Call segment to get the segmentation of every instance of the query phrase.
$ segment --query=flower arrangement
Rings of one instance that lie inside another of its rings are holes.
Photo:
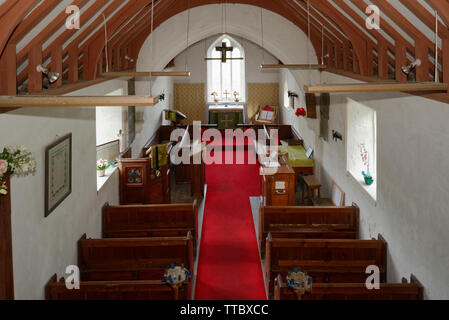
[[[191,275],[190,271],[183,266],[185,265],[180,265],[182,266],[171,264],[165,271],[164,276],[162,281],[166,283],[167,283],[173,287],[181,285],[187,281]]]
[[[308,276],[307,272],[302,272],[300,271],[300,267],[297,268],[289,271],[289,272],[286,278],[287,286],[293,290],[295,291],[299,298],[301,296],[306,292],[310,292],[312,288],[312,277]]]
[[[15,174],[18,175],[23,176],[34,173],[36,169],[36,163],[34,158],[31,152],[27,150],[27,148],[23,146],[16,147],[8,147],[4,148],[0,155],[0,195],[7,195],[8,192],[5,181],[3,181],[5,175],[11,175]]]
[[[297,117],[306,117],[307,115],[307,113],[305,109],[303,108],[299,108],[295,111],[297,112],[295,113]]]
[[[102,177],[105,175],[105,171],[110,165],[108,161],[102,158],[98,160],[97,159],[96,165],[97,171],[99,176]]]
[[[219,94],[215,91],[210,94],[214,97],[214,102],[219,102],[218,95]]]
[[[365,174],[365,171],[362,171],[362,174],[367,185],[371,185],[374,181],[369,169],[369,153],[367,149],[365,144],[360,144],[360,151],[361,157],[363,164],[367,167],[367,171]]]
[[[239,102],[241,100],[238,98],[240,94],[239,93],[238,91],[234,91],[233,96],[234,94],[234,100],[235,102]]]

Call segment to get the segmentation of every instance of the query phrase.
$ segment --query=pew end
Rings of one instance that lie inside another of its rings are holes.
[[[355,208],[355,219],[354,223],[355,227],[356,239],[359,239],[360,235],[359,231],[360,225],[360,209],[358,205],[354,202],[351,204],[353,205],[351,206]]]
[[[85,232],[78,241],[77,244],[77,262],[79,267],[81,268],[82,262],[82,256],[81,252],[82,244],[81,246],[82,241],[87,240],[87,235]]]
[[[423,300],[424,298],[424,288],[420,281],[416,278],[414,274],[411,274],[410,277],[410,283],[412,284],[416,284],[418,288],[418,298],[419,300]]]
[[[44,288],[45,294],[45,299],[47,300],[51,300],[51,286],[55,283],[57,283],[57,274],[55,273],[49,280],[46,284]]]

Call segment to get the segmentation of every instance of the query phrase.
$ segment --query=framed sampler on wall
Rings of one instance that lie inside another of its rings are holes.
[[[71,194],[72,188],[72,135],[71,133],[61,138],[46,148],[45,179],[45,217],[47,217]]]

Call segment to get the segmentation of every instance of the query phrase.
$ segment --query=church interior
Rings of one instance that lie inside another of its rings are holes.
[[[449,300],[449,213],[446,207],[449,190],[449,0],[0,0],[0,267],[0,300]]]

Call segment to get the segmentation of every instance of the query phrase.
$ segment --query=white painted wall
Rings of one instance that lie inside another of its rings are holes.
[[[265,28],[264,33],[264,47],[267,52],[265,63],[277,63],[275,57],[287,64],[292,63],[307,63],[310,55],[310,63],[317,63],[317,58],[312,45],[304,33],[291,22],[279,15],[267,10],[262,10]],[[137,71],[161,70],[173,59],[185,51],[187,44],[186,33],[178,31],[187,29],[187,12],[182,12],[161,24],[146,40],[140,51],[137,61]],[[278,73],[265,71],[261,73],[257,70],[262,60],[262,55],[256,44],[261,42],[260,18],[261,12],[260,7],[238,4],[226,4],[228,15],[227,32],[241,41],[247,46],[250,55],[256,57],[247,65],[248,82],[277,82],[279,78]],[[222,4],[214,4],[193,8],[190,12],[189,43],[195,44],[189,52],[189,62],[193,75],[189,80],[183,79],[178,81],[200,82],[205,71],[201,66],[203,62],[199,58],[204,58],[204,44],[203,40],[212,39],[222,32],[221,25],[216,22],[221,21],[222,13]],[[133,145],[133,156],[138,155],[141,148],[153,134],[162,120],[159,105],[153,110],[147,109],[141,117],[145,119]],[[150,86],[148,78],[141,78],[136,80],[136,95],[148,94]],[[178,57],[178,63],[174,70],[185,71],[185,58]],[[305,75],[314,81],[320,80],[316,71]],[[161,82],[160,88],[173,88],[173,78],[170,83]],[[171,101],[166,102],[166,106],[173,106],[173,98],[171,94]],[[159,79],[154,79],[153,88],[158,86]],[[152,89],[154,93],[160,93],[157,89]]]
[[[132,145],[132,153],[133,157],[139,157],[141,151],[144,146],[154,135],[160,126],[170,124],[170,122],[165,120],[165,116],[163,110],[168,109],[173,109],[174,102],[173,87],[173,77],[158,77],[153,79],[152,88],[152,94],[158,96],[164,92],[165,94],[165,100],[160,102],[152,107],[136,107],[136,137]],[[150,82],[146,79],[136,79],[136,95],[148,95],[150,91]],[[165,70],[169,71],[170,69]]]
[[[187,78],[180,78],[174,79],[176,83],[207,83],[207,76],[206,61],[204,60],[206,56],[206,51],[210,46],[220,35],[218,34],[191,45],[187,51],[185,50],[175,58],[175,70],[186,70],[186,54],[187,56],[187,70],[191,72],[191,77]],[[260,46],[240,37],[234,37],[231,35],[234,39],[240,43],[244,49],[246,58],[245,61],[246,68],[245,73],[247,83],[273,83],[279,81],[279,73],[277,70],[271,71],[265,71],[261,72],[260,67],[263,61],[267,64],[277,64],[278,60],[265,50],[262,50]]]
[[[332,94],[329,125],[329,143],[319,139],[319,127],[318,120],[297,119],[290,111],[283,109],[284,122],[293,124],[301,133],[307,145],[314,146],[318,169],[318,175],[325,188],[329,189],[332,178],[346,191],[346,205],[357,202],[361,213],[360,227],[361,237],[367,239],[374,237],[381,233],[388,243],[388,281],[397,282],[413,273],[425,287],[425,297],[429,299],[449,299],[449,275],[447,271],[449,260],[447,245],[449,241],[449,217],[447,207],[447,196],[449,192],[449,165],[446,161],[449,157],[449,128],[446,123],[449,116],[449,106],[435,101],[401,93]],[[347,137],[346,123],[348,97],[377,111],[378,134],[377,161],[377,203],[372,199],[346,170],[346,152],[345,141]],[[323,71],[322,78],[323,83],[353,83],[357,81]],[[334,142],[331,138],[332,129],[343,133],[344,141]],[[296,77],[298,89],[306,83],[300,77]],[[292,74],[283,72],[293,87]]]
[[[117,203],[118,191],[118,183],[104,194],[97,196],[96,181],[96,147],[95,108],[23,108],[0,115],[0,147],[11,145],[25,145],[34,153],[37,163],[37,171],[35,175],[22,178],[13,177],[11,182],[13,255],[15,294],[15,299],[42,299],[44,295],[44,286],[53,274],[57,273],[59,277],[63,276],[66,266],[77,263],[76,241],[85,233],[92,237],[100,237],[100,212],[96,202],[106,202]],[[54,142],[57,138],[71,132],[73,136],[72,181],[72,194],[48,217],[44,219],[45,169],[45,147]],[[99,84],[71,94],[73,95],[103,95],[126,86],[126,82],[115,80]]]
[[[278,14],[262,9],[264,25],[264,48],[273,56],[285,63],[307,63],[308,49],[311,63],[317,63],[317,59],[312,45],[303,32],[292,23]],[[187,29],[187,12],[182,12],[161,24],[147,39],[141,49],[137,62],[137,71],[160,70],[186,49],[186,33],[178,31]],[[244,39],[255,56],[259,56],[257,52],[257,47],[252,44],[261,44],[261,27],[260,22],[261,8],[253,6],[238,4],[226,4],[227,16],[227,32],[239,39]],[[189,43],[196,43],[222,33],[222,25],[216,21],[221,21],[222,13],[222,4],[213,4],[193,8],[190,12]],[[146,85],[140,81],[141,88],[136,88],[137,92],[145,92]],[[255,59],[254,65],[251,69],[260,64],[260,60]],[[312,73],[312,79],[318,80],[317,73]],[[204,58],[204,52],[199,46],[198,51]],[[185,67],[185,63],[180,62],[183,71]],[[253,80],[260,79],[257,74]],[[192,66],[196,69],[202,69],[197,66]],[[151,48],[152,41],[154,46]]]

